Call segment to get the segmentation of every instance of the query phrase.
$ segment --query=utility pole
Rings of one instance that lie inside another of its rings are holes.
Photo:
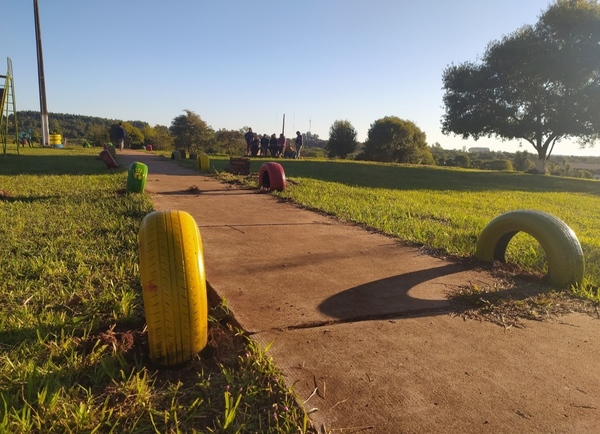
[[[35,25],[36,41],[38,68],[38,76],[40,100],[41,124],[41,146],[49,146],[49,128],[47,104],[46,99],[45,80],[43,62],[42,43],[39,16],[38,0],[33,0]]]

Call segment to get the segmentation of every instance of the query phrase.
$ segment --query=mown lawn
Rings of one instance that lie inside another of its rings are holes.
[[[97,157],[98,149],[25,149],[18,155],[14,152],[0,158],[0,353],[0,433],[111,432],[118,433],[239,432],[296,433],[307,431],[307,419],[267,356],[232,326],[226,304],[213,305],[210,311],[209,344],[199,357],[179,369],[158,369],[149,362],[138,268],[137,235],[141,219],[153,209],[149,197],[137,194],[125,194],[126,168],[110,172]]]

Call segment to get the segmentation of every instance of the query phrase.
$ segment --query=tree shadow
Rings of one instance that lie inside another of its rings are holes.
[[[117,154],[117,161],[123,168],[127,169],[132,162],[139,162],[145,164],[149,167],[148,171],[150,175],[165,175],[188,176],[199,176],[208,177],[209,175],[204,172],[200,172],[199,168],[193,167],[190,165],[179,164],[175,161],[161,155],[140,152],[136,154]]]
[[[565,192],[579,192],[600,195],[600,182],[589,180],[530,174],[519,172],[506,172],[471,170],[430,166],[419,166],[384,163],[375,165],[371,163],[355,161],[336,162],[332,161],[278,160],[284,169],[287,177],[304,177],[323,181],[341,183],[349,186],[400,190],[469,191],[515,191],[538,192],[556,191]],[[263,162],[251,161],[251,171],[257,172]]]
[[[26,197],[28,196],[10,196],[9,194],[0,196],[0,202],[7,202],[11,203],[13,202],[32,203],[40,201],[56,200],[61,197],[57,195],[41,196]]]
[[[66,153],[62,150],[57,150],[57,154],[31,155],[25,155],[7,154],[3,157],[0,156],[0,174],[5,175],[95,175],[107,174],[110,170],[116,170],[120,171],[124,168],[113,169],[108,169],[105,164],[98,155],[75,155]]]

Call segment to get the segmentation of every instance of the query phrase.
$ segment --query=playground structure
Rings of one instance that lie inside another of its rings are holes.
[[[11,59],[7,57],[7,71],[6,75],[0,75],[0,79],[4,79],[4,83],[1,84],[0,91],[0,140],[2,144],[4,156],[6,154],[9,132],[9,128],[11,123],[9,117],[12,112],[13,118],[13,122],[12,120],[15,136],[15,143],[17,147],[17,153],[19,153],[20,137],[19,139],[15,95],[14,81],[12,69],[12,63]]]

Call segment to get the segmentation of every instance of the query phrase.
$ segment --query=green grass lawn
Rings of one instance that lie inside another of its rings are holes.
[[[126,168],[109,171],[98,157],[99,149],[27,149],[0,157],[0,432],[12,433],[91,432],[139,433],[214,432],[243,432],[296,433],[306,431],[307,418],[267,356],[231,326],[226,305],[211,306],[209,322],[209,344],[199,357],[179,369],[157,369],[149,362],[139,279],[137,234],[141,219],[153,209],[149,197],[137,194],[125,194]]]

